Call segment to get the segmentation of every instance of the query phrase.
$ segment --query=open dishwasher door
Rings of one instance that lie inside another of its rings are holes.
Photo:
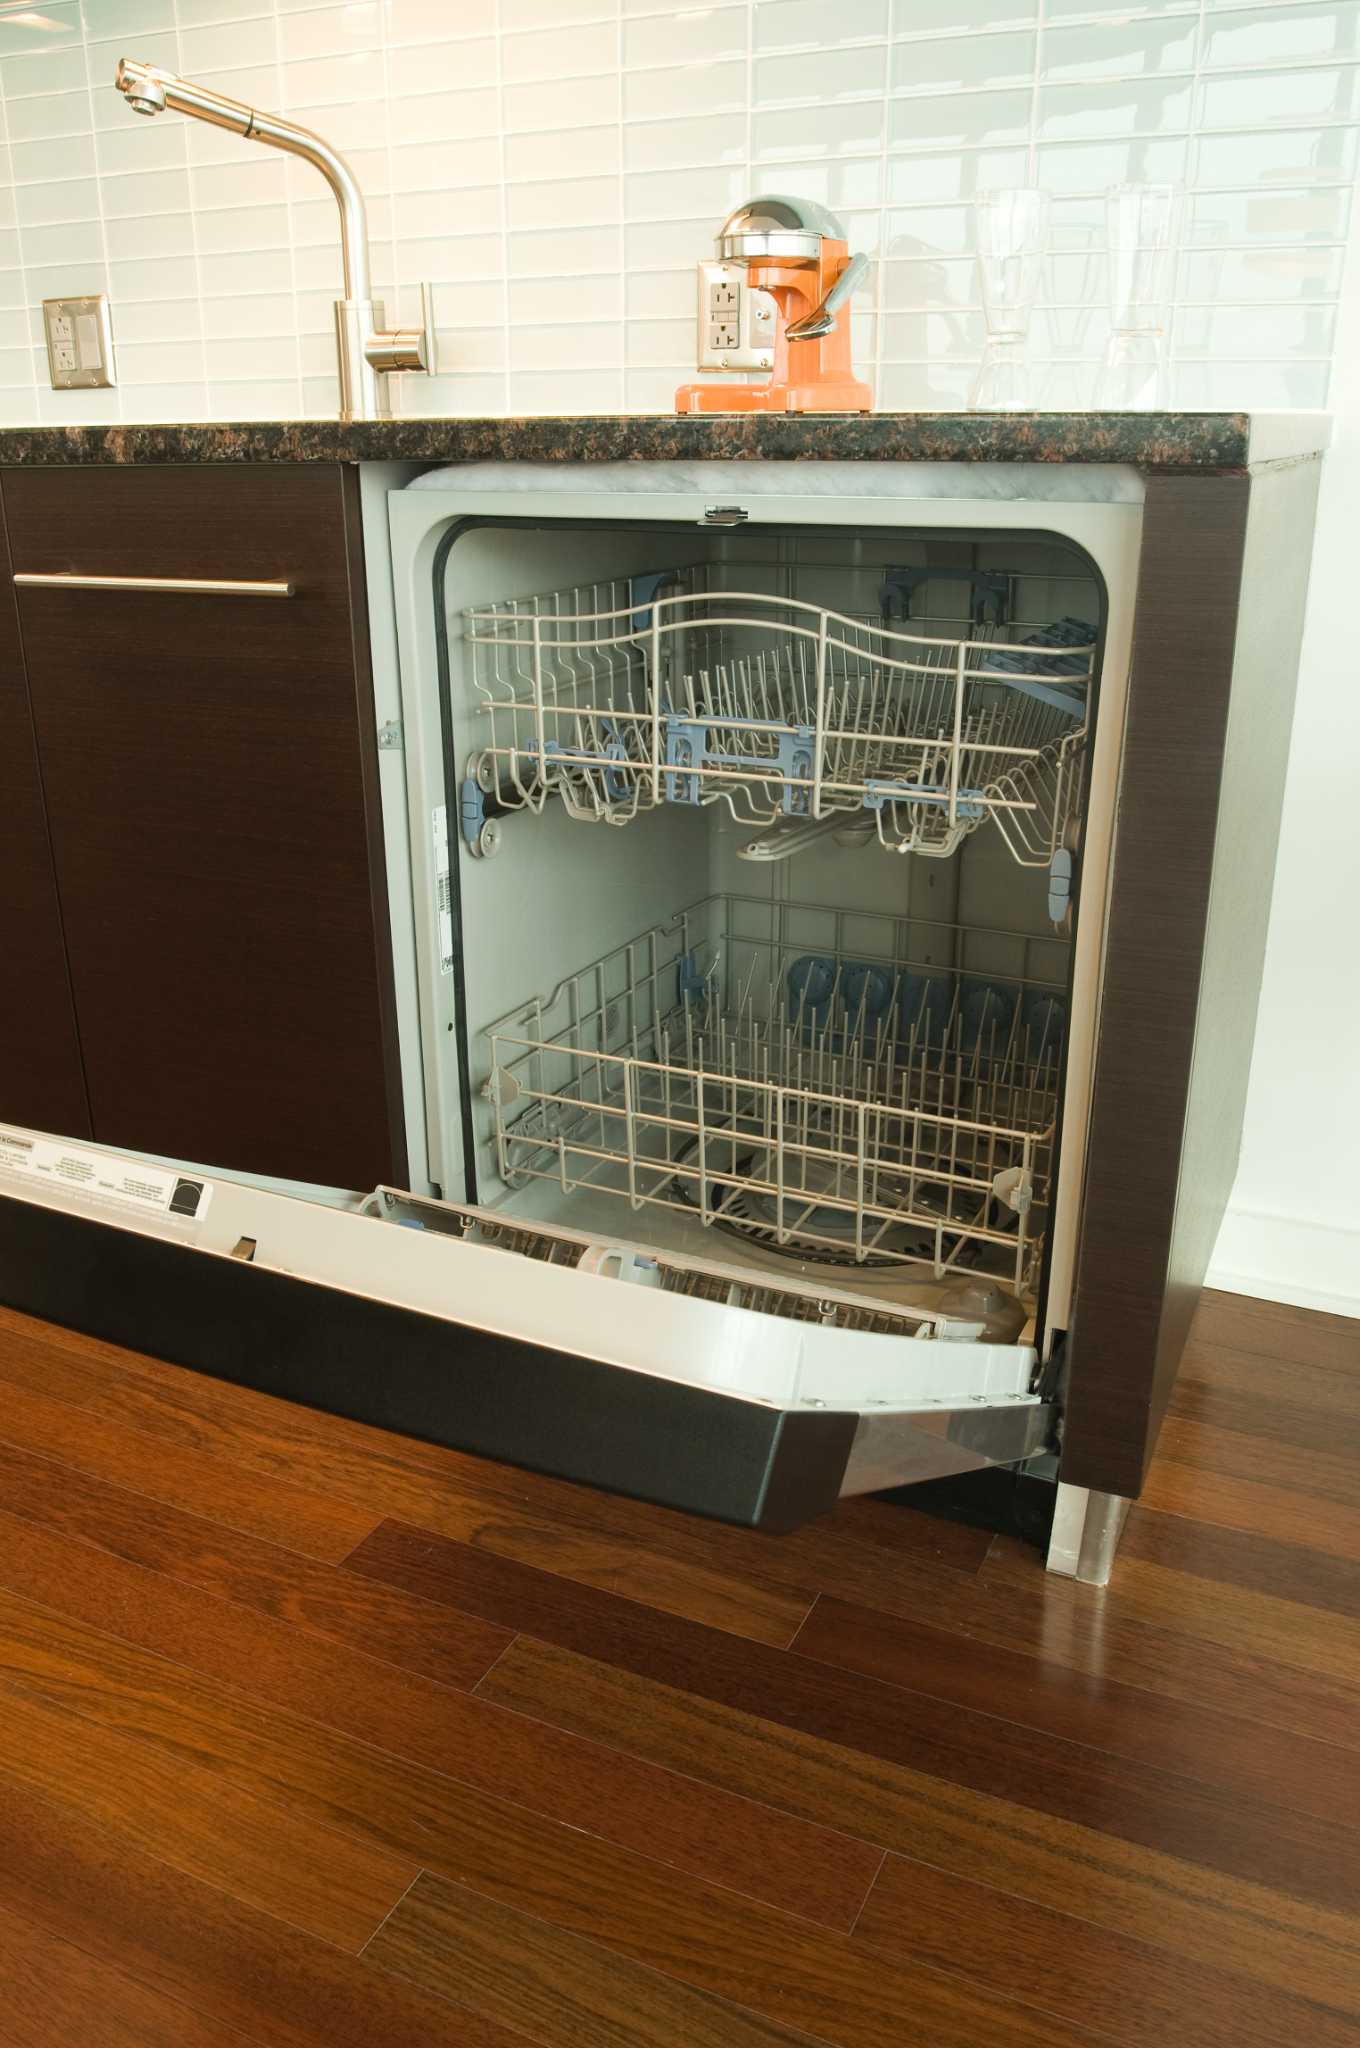
[[[984,1322],[753,1280],[750,1270],[648,1253],[561,1230],[512,1228],[501,1216],[383,1189],[346,1207],[0,1125],[0,1300],[10,1307],[259,1391],[474,1454],[713,1517],[780,1531],[826,1511],[838,1497],[1025,1459],[1047,1446],[1054,1411],[1034,1388],[1039,1359],[1032,1344],[988,1342]]]

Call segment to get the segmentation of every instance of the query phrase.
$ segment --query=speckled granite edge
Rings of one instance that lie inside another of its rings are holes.
[[[1248,466],[1251,416],[1234,413],[873,414],[861,416],[739,416],[700,418],[659,415],[502,418],[407,418],[350,424],[310,421],[0,428],[0,463],[58,465],[404,460],[442,462],[517,460],[544,462],[686,461],[700,459],[1121,463],[1154,470],[1235,470]]]

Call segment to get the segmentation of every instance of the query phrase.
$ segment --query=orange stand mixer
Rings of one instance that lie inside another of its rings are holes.
[[[745,203],[725,220],[714,242],[720,261],[744,266],[749,287],[769,293],[776,308],[771,376],[764,385],[684,384],[676,392],[675,411],[686,414],[752,412],[858,412],[872,409],[871,390],[853,374],[847,301],[870,267],[864,255],[850,256],[844,230],[835,216],[819,204],[771,194]]]

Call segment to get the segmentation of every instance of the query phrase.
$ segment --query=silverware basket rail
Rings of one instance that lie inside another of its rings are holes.
[[[512,1189],[536,1180],[616,1195],[634,1211],[661,1206],[742,1239],[759,1254],[835,1266],[896,1265],[944,1276],[958,1269],[988,1272],[1023,1294],[1036,1282],[1050,1192],[1065,1005],[1060,985],[1034,971],[1062,954],[1056,943],[1012,934],[968,932],[1019,969],[1005,974],[937,964],[965,937],[958,928],[912,922],[919,957],[903,946],[892,958],[809,945],[795,933],[796,906],[717,896],[629,941],[489,1027],[491,1067],[483,1092],[492,1106],[499,1173]]]
[[[1079,805],[1095,634],[1078,643],[1020,628],[973,625],[966,636],[920,632],[757,591],[670,589],[654,577],[629,579],[467,610],[462,625],[489,737],[473,771],[508,804],[539,809],[554,795],[578,818],[621,825],[654,805],[725,803],[739,822],[761,829],[793,819],[866,822],[891,850],[946,856],[990,817],[1020,864],[1047,867]]]

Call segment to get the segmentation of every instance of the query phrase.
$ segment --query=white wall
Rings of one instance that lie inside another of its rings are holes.
[[[1331,397],[1336,436],[1326,459],[1277,872],[1240,1173],[1209,1277],[1223,1288],[1360,1315],[1360,801],[1351,783],[1360,753],[1360,652],[1351,611],[1360,535],[1360,226],[1352,241]]]
[[[965,400],[982,337],[968,200],[979,187],[1037,178],[1055,193],[1055,250],[1033,336],[1043,405],[1087,403],[1103,339],[1103,192],[1112,181],[1173,180],[1188,191],[1172,342],[1174,403],[1195,407],[1324,404],[1360,127],[1360,4],[1349,0],[782,0],[265,0],[0,0],[0,421],[327,415],[336,409],[331,304],[340,289],[334,206],[314,170],[178,116],[136,117],[111,88],[118,55],[135,55],[301,119],[350,155],[370,201],[376,276],[393,318],[411,320],[419,282],[434,282],[445,363],[439,380],[406,379],[399,406],[441,412],[665,409],[694,362],[694,266],[728,207],[760,189],[786,189],[831,203],[879,263],[857,323],[856,350],[883,407],[951,407]],[[36,322],[42,296],[109,289],[121,382],[110,394],[51,393]]]

